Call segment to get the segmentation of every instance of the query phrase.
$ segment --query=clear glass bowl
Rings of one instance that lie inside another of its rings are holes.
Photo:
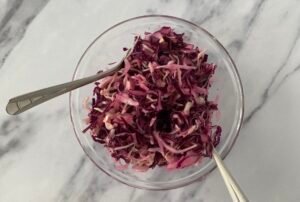
[[[109,68],[109,63],[120,61],[124,55],[122,47],[132,47],[135,34],[142,34],[146,31],[154,31],[158,29],[162,26],[169,26],[175,29],[176,32],[185,33],[184,37],[189,42],[194,44],[203,49],[206,49],[209,57],[209,61],[214,62],[217,66],[213,84],[210,90],[210,99],[219,99],[219,107],[221,118],[216,118],[212,121],[222,126],[223,130],[221,141],[216,149],[224,159],[232,147],[238,135],[243,116],[243,94],[242,85],[235,65],[228,53],[218,40],[208,32],[202,28],[192,23],[182,19],[168,16],[143,16],[130,19],[117,24],[108,29],[96,38],[89,46],[83,54],[78,63],[73,76],[73,80],[85,77],[96,73],[100,70],[104,70]],[[80,144],[87,155],[95,164],[98,168],[113,178],[123,183],[133,187],[154,190],[160,190],[176,188],[186,185],[201,179],[216,167],[216,165],[213,160],[208,158],[203,161],[199,165],[173,171],[168,171],[164,168],[156,168],[143,173],[132,170],[117,170],[113,161],[110,155],[102,145],[94,142],[88,133],[85,134],[81,132],[86,126],[84,120],[87,116],[87,112],[82,106],[83,100],[92,95],[94,83],[73,91],[70,95],[70,113],[74,131]]]

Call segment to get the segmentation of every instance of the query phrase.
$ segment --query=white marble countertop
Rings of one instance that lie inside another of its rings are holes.
[[[179,0],[131,0],[125,1],[103,0],[0,0],[0,151],[0,202],[33,201],[64,201],[137,202],[218,202],[231,200],[217,170],[211,173],[205,181],[175,190],[156,192],[134,189],[121,184],[102,173],[86,158],[73,133],[68,112],[68,96],[65,95],[19,116],[7,116],[4,109],[9,98],[25,92],[70,80],[78,59],[89,43],[100,33],[115,23],[135,16],[149,14],[166,14],[184,18],[204,27],[217,37],[229,51],[235,60],[241,75],[245,91],[246,111],[244,124],[234,148],[226,159],[226,163],[249,197],[251,201],[272,202],[300,202],[300,179],[299,175],[300,165],[300,136],[298,126],[300,126],[300,93],[299,89],[300,83],[300,0],[256,0],[250,1],[228,0],[224,1],[198,0],[185,1]]]

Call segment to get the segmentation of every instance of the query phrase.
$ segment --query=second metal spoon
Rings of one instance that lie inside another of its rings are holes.
[[[217,151],[213,148],[213,158],[215,161],[223,179],[228,190],[233,201],[234,202],[247,202],[249,201],[238,184],[229,171],[222,160]]]

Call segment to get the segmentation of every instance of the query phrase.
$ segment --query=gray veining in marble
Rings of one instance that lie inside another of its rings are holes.
[[[17,117],[5,115],[4,108],[9,98],[24,92],[70,80],[75,66],[83,51],[96,36],[112,25],[128,18],[148,14],[165,14],[184,18],[202,26],[216,36],[228,50],[237,64],[244,86],[246,103],[244,125],[236,143],[226,160],[228,166],[247,193],[251,201],[294,202],[300,201],[298,170],[300,166],[299,158],[300,152],[299,144],[300,138],[298,130],[300,109],[299,99],[300,71],[300,2],[296,0],[256,0],[250,1],[228,0],[191,0],[187,1],[177,0],[130,0],[123,4],[115,0],[0,0],[0,93],[0,107],[0,183],[0,202],[36,201],[139,202],[210,202],[231,201],[218,172],[214,171],[202,182],[192,184],[183,188],[168,191],[156,192],[134,189],[121,184],[100,172],[84,154],[73,134],[68,112],[68,95],[63,96]]]
[[[15,45],[21,40],[25,32],[26,28],[31,22],[34,18],[47,3],[50,0],[4,0],[0,2],[0,62],[0,69],[6,58]]]

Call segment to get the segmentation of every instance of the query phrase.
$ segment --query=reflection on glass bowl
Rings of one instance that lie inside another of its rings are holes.
[[[142,34],[146,31],[151,32],[157,30],[163,26],[168,26],[173,28],[177,33],[183,33],[187,42],[194,44],[206,50],[209,57],[209,62],[215,63],[218,67],[214,76],[214,81],[209,95],[212,99],[218,96],[219,102],[220,119],[214,119],[213,122],[221,126],[223,130],[220,143],[216,148],[223,159],[228,154],[236,139],[240,128],[243,116],[244,99],[243,94],[242,85],[235,65],[228,53],[218,40],[208,32],[202,28],[192,23],[182,19],[169,16],[153,15],[137,17],[124,21],[113,26],[97,37],[88,47],[81,57],[76,68],[73,76],[73,80],[85,77],[94,74],[100,70],[105,70],[109,68],[109,63],[120,61],[124,54],[122,47],[131,47],[133,43],[134,34]],[[212,159],[207,158],[197,165],[186,168],[173,171],[169,171],[163,167],[157,167],[146,172],[137,172],[131,169],[121,171],[116,169],[112,158],[103,145],[94,142],[90,135],[81,131],[87,126],[83,120],[87,117],[87,111],[82,107],[82,103],[85,98],[91,95],[94,85],[90,84],[74,91],[70,93],[70,114],[75,134],[81,146],[86,154],[94,163],[98,168],[113,178],[123,183],[133,187],[145,189],[158,190],[170,189],[184,186],[204,177],[217,166]]]

